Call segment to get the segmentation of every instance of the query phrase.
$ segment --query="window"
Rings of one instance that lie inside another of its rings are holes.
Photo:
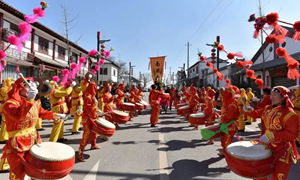
[[[65,60],[65,48],[64,48],[60,46],[58,46],[58,58],[64,60]]]
[[[107,75],[108,74],[107,70],[109,69],[105,68],[104,69],[104,73],[102,74]]]
[[[72,54],[70,58],[71,63],[72,62],[79,63],[76,61],[80,60],[78,58],[78,54],[75,54],[73,51]]]
[[[20,31],[20,30],[18,26],[18,25],[11,23],[10,24],[10,30],[14,30],[12,31],[16,32],[16,36]]]
[[[196,74],[198,74],[198,66],[196,69]]]
[[[103,69],[104,68],[100,68],[100,75],[102,75]]]
[[[113,70],[113,76],[116,76],[116,70]]]
[[[39,52],[46,53],[47,55],[49,46],[49,41],[41,37],[39,37],[39,43],[38,41],[39,47]]]

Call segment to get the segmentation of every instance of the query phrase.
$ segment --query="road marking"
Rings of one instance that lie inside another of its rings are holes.
[[[169,180],[169,170],[165,168],[168,168],[167,155],[166,151],[162,151],[160,150],[159,153],[159,162],[160,176],[160,180]],[[159,134],[159,149],[164,149],[165,148],[166,148],[164,136],[163,134]]]
[[[97,172],[99,167],[100,160],[97,161],[97,162],[90,171],[85,177],[83,180],[96,180],[97,176]]]

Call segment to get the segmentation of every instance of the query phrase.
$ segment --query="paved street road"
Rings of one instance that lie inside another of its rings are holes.
[[[117,129],[114,135],[108,141],[104,142],[99,137],[97,142],[101,149],[97,150],[89,150],[90,145],[86,146],[85,157],[88,161],[83,163],[77,161],[71,174],[63,179],[68,180],[162,180],[184,180],[197,179],[206,180],[210,179],[221,180],[241,180],[245,179],[236,175],[229,170],[225,169],[226,164],[225,159],[218,156],[217,153],[221,148],[220,141],[217,139],[214,145],[205,145],[205,141],[201,140],[200,131],[193,131],[192,127],[188,127],[189,123],[177,116],[175,110],[161,115],[157,127],[151,128],[149,122],[151,109],[149,108],[143,112],[143,114]],[[82,135],[71,135],[72,120],[65,121],[65,138],[69,139],[66,143],[74,148],[77,154],[80,140]],[[240,135],[244,138],[253,138],[258,136],[259,130],[256,123],[246,127],[246,132]],[[46,130],[40,133],[44,140],[48,142],[52,124],[50,121],[44,121],[43,126]],[[300,164],[294,165],[293,166],[288,180],[297,180],[300,175]],[[8,173],[0,174],[0,179],[4,180],[8,179]],[[4,147],[1,144],[0,148]]]

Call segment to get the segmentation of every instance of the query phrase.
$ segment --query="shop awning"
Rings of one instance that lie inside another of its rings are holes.
[[[7,57],[4,59],[7,63],[8,64],[13,64],[17,66],[26,66],[29,67],[34,65],[32,63],[27,61],[28,60],[18,60],[11,58]]]
[[[50,58],[35,54],[35,59],[34,57],[33,64],[36,65],[42,64],[45,65],[51,65],[55,67],[62,68],[66,68],[69,66],[66,64],[64,64]]]

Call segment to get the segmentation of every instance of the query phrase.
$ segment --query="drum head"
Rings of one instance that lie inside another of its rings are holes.
[[[145,101],[143,100],[142,99],[140,103],[144,105],[148,105],[149,104]]]
[[[39,144],[37,144],[32,146],[30,150],[30,154],[38,159],[48,161],[61,161],[70,159],[74,157],[75,156],[75,152],[73,148],[71,146],[64,144],[56,142],[43,142]]]
[[[144,106],[144,105],[140,103],[136,103],[136,105],[140,106]]]
[[[230,144],[229,146],[228,146],[226,151],[234,157],[239,158],[237,159],[252,160],[260,160],[268,158],[272,155],[272,153],[269,149],[265,149],[265,145],[258,144],[256,145],[253,144],[249,141],[241,141]]]
[[[188,106],[184,106],[182,107],[178,108],[180,109],[188,109],[190,107]]]
[[[107,128],[114,129],[116,128],[114,124],[109,121],[108,121],[105,119],[100,118],[99,120],[95,121],[96,123],[102,126]]]
[[[198,118],[205,117],[205,114],[201,112],[198,113],[189,115],[191,116],[189,117],[196,117],[194,118],[200,117]]]
[[[212,125],[205,127],[202,128],[204,129],[209,129],[220,128],[220,125],[218,124],[214,125]]]
[[[124,103],[124,105],[131,106],[135,106],[135,104],[129,103]]]
[[[129,116],[129,114],[125,112],[117,110],[114,110],[113,113],[121,116]]]

